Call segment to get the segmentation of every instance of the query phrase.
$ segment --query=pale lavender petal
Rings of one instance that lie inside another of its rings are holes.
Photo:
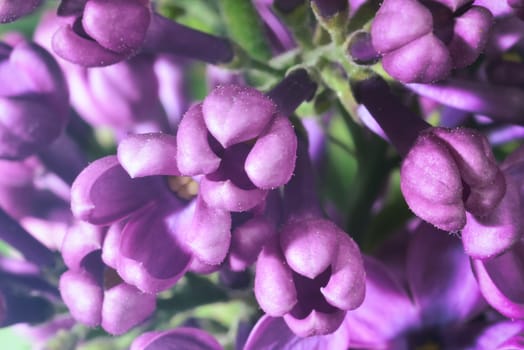
[[[220,85],[213,90],[205,99],[202,107],[205,123],[209,131],[220,143],[224,147],[228,147],[234,144],[250,140],[260,135],[269,123],[275,112],[276,108],[272,101],[257,90],[251,87],[235,85]]]
[[[136,288],[124,283],[122,283],[105,291],[104,296],[101,313],[102,317],[101,326],[109,333],[113,335],[119,335],[125,333],[135,326],[140,324],[153,314],[156,306],[156,296],[153,294],[146,294],[140,291]]]
[[[158,194],[156,180],[152,177],[131,179],[119,163],[116,156],[107,156],[92,163],[82,171],[72,185],[71,194],[71,208],[76,217],[97,225],[106,225],[126,217],[154,200]]]
[[[200,194],[208,205],[215,208],[229,211],[238,212],[246,211],[253,208],[264,200],[267,194],[266,190],[256,188],[244,189],[238,186],[229,179],[215,181],[204,177],[200,183]]]
[[[283,317],[286,323],[294,333],[302,337],[325,335],[335,332],[341,325],[344,320],[345,312],[340,309],[330,313],[325,313],[317,310],[313,310],[306,318],[297,318],[292,315],[292,313],[285,314]]]
[[[120,163],[132,178],[156,175],[180,175],[177,166],[176,159],[177,149],[176,138],[172,135],[160,133],[132,135],[127,137],[119,143],[117,155]]]
[[[130,350],[173,350],[177,349],[184,350],[222,350],[221,345],[209,334],[202,330],[194,328],[181,327],[176,329],[164,331],[148,332],[144,333],[134,340],[131,346]]]
[[[90,253],[101,249],[104,235],[104,230],[99,227],[85,223],[79,222],[68,230],[63,241],[61,251],[62,257],[67,267],[71,269],[77,270],[81,268],[81,264],[84,258]]]
[[[276,117],[270,126],[258,139],[250,152],[245,162],[245,170],[250,179],[258,188],[267,189],[272,189],[285,184],[289,181],[293,173],[295,166],[297,143],[296,135],[292,126],[288,119],[284,117]]]
[[[260,307],[269,315],[275,317],[282,316],[290,311],[297,302],[297,292],[293,280],[292,271],[285,261],[283,256],[276,244],[269,244],[264,247],[257,260],[254,287],[255,296]]]
[[[178,167],[183,175],[189,175],[208,174],[218,169],[221,161],[219,157],[215,154],[208,141],[210,137],[203,118],[201,103],[191,107],[184,115],[177,131],[177,153],[176,157]]]

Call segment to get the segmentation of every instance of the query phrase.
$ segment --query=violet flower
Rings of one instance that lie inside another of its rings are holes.
[[[280,229],[279,235],[265,245],[257,260],[254,289],[256,298],[261,308],[271,317],[283,317],[285,322],[294,333],[302,337],[333,333],[341,325],[346,311],[357,308],[363,302],[365,290],[364,280],[365,276],[359,249],[353,240],[333,223],[323,217],[315,193],[310,164],[305,146],[299,149],[297,169],[293,178],[285,188],[285,207],[287,211],[285,223]]]
[[[517,17],[524,19],[524,1],[520,0],[507,0],[508,5],[511,7]]]
[[[75,17],[74,22],[66,25],[57,31],[53,38],[53,48],[58,55],[67,60],[86,67],[110,65],[128,59],[142,50],[154,53],[168,53],[180,55],[202,60],[209,63],[227,63],[232,61],[234,55],[232,46],[227,40],[203,33],[181,25],[160,16],[152,11],[150,0],[86,0],[82,1],[72,0],[63,0],[58,11],[59,15]]]
[[[50,54],[36,44],[26,43],[21,43],[13,47],[0,43],[0,61],[3,67],[0,78],[3,82],[0,94],[0,111],[3,116],[2,128],[0,134],[2,141],[0,145],[0,158],[7,159],[20,159],[36,152],[49,145],[58,137],[65,127],[69,111],[67,86],[60,69]]]
[[[396,79],[405,82],[429,83],[446,78],[453,68],[463,68],[473,63],[482,51],[487,39],[492,20],[492,14],[486,9],[468,0],[457,0],[451,1],[385,0],[376,15],[371,28],[373,44],[377,51],[382,54],[382,63],[385,70]]]
[[[60,291],[64,302],[75,319],[91,327],[101,325],[103,329],[112,334],[123,334],[133,327],[141,323],[155,311],[156,295],[143,293],[135,287],[123,282],[113,269],[105,265],[101,256],[101,250],[105,234],[104,230],[87,224],[80,224],[69,231],[64,241],[62,252],[65,262],[69,269],[60,277]]]
[[[231,218],[229,212],[210,208],[197,196],[198,184],[189,177],[181,177],[176,165],[176,142],[173,136],[165,134],[146,134],[131,136],[121,142],[118,149],[118,157],[110,156],[95,161],[80,174],[72,188],[72,210],[77,217],[96,225],[106,225],[119,222],[126,225],[120,230],[110,230],[103,253],[112,258],[104,259],[109,265],[114,267],[125,281],[148,293],[154,293],[171,287],[193,264],[196,268],[201,265],[216,267],[225,259],[230,243]]]
[[[27,0],[23,1],[13,0],[5,0],[0,3],[0,23],[6,23],[15,21],[19,18],[30,14],[38,8],[43,0]]]
[[[202,330],[195,328],[182,327],[171,330],[148,332],[144,333],[134,340],[129,350],[144,350],[167,349],[202,350],[222,350],[222,348],[218,341],[209,334]]]
[[[204,175],[200,183],[200,192],[206,203],[212,207],[238,212],[249,210],[263,201],[269,191],[288,182],[293,172],[296,154],[296,138],[293,128],[286,115],[291,113],[303,100],[310,98],[316,88],[304,70],[297,70],[287,77],[266,96],[253,88],[230,85],[219,86],[208,95],[201,104],[194,105],[183,117],[177,133],[177,164],[182,174],[187,176]]]

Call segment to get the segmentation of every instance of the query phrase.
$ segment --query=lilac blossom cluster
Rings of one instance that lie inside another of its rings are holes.
[[[524,349],[524,145],[524,1],[512,0],[233,0],[210,1],[158,0],[64,0],[58,1],[0,1],[0,181],[0,327],[25,336],[35,348],[101,346],[118,349],[342,349]],[[31,24],[30,35],[11,30],[24,21]]]

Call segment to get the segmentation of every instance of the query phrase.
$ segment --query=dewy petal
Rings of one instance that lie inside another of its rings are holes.
[[[513,248],[501,255],[487,260],[473,259],[472,264],[481,292],[491,306],[508,318],[517,319],[522,319],[524,316],[524,276],[523,272],[524,260],[524,246],[521,241],[513,246]]]
[[[128,331],[133,327],[141,323],[154,313],[156,302],[156,296],[153,294],[147,294],[143,293],[133,286],[122,283],[105,291],[101,312],[102,316],[101,326],[109,333],[113,335],[119,335]]]
[[[208,177],[203,177],[200,183],[200,190],[199,192],[204,200],[210,207],[235,212],[240,212],[250,210],[262,202],[265,198],[267,194],[267,190],[257,189],[259,188],[245,189],[240,188],[229,179],[221,181],[220,180],[216,181],[208,179]]]
[[[294,333],[302,337],[325,335],[335,332],[341,325],[344,320],[345,312],[341,310],[337,310],[332,313],[326,313],[316,310],[312,310],[310,314],[306,317],[301,319],[293,317],[293,315],[289,313],[284,315],[283,317],[286,323]]]
[[[190,246],[193,254],[197,256],[199,260],[207,264],[215,266],[220,264],[226,257],[229,250],[231,239],[231,215],[229,212],[209,206],[198,195],[196,202],[191,222],[186,232],[183,232],[184,238],[184,242]]]
[[[276,318],[268,316],[263,316],[257,323],[251,332],[243,350],[275,349],[284,350],[302,349],[313,350],[322,350],[326,349],[335,350],[344,350],[348,349],[347,343],[348,339],[347,332],[345,327],[340,327],[335,333],[323,336],[299,337],[290,330],[283,318]]]
[[[184,243],[180,242],[176,232],[173,232],[168,220],[169,215],[164,208],[171,204],[161,203],[144,209],[132,216],[121,232],[120,245],[120,259],[118,263],[118,272],[127,283],[134,285],[141,290],[148,293],[155,293],[169,288],[177,282],[187,270],[191,261],[191,255]]]
[[[63,242],[60,252],[61,252],[64,262],[68,268],[76,270],[80,269],[82,261],[88,254],[93,252],[102,248],[102,244],[104,236],[104,230],[99,227],[85,223],[79,222],[74,226],[70,227],[65,236]]]
[[[219,85],[204,99],[202,109],[206,126],[211,134],[218,140],[223,147],[228,147],[232,145],[252,139],[260,135],[269,123],[275,112],[276,108],[272,101],[257,90],[251,87],[235,85]]]
[[[383,55],[382,64],[386,72],[398,80],[405,83],[411,83],[415,82],[424,83],[432,83],[446,78],[450,73],[452,66],[451,58],[447,49],[442,42],[434,34],[430,33],[417,39],[402,47]]]
[[[361,254],[357,244],[343,231],[339,231],[337,258],[332,265],[331,276],[326,286],[320,289],[328,303],[342,310],[351,310],[356,308],[362,304],[365,296],[365,273]]]
[[[401,190],[408,205],[415,214],[424,220],[443,230],[450,231],[458,231],[466,224],[466,215],[462,200],[462,194],[463,190],[459,171],[452,156],[442,140],[428,133],[424,133],[417,140],[415,144],[404,160],[401,169]]]
[[[258,188],[267,189],[272,189],[286,184],[292,176],[295,165],[297,145],[297,139],[292,126],[287,118],[278,116],[280,117],[275,118],[268,130],[263,133],[258,139],[250,152],[245,162],[245,171],[250,179]]]
[[[485,46],[493,19],[492,14],[485,8],[478,6],[473,6],[462,15],[455,18],[454,25],[454,32],[452,40],[448,45],[454,68],[463,68],[473,63],[478,57],[483,50]]]
[[[82,23],[85,30],[89,35],[105,48],[117,53],[127,55],[136,52],[142,45],[145,39],[146,33],[150,23],[151,17],[150,9],[146,6],[144,1],[138,0],[90,0],[86,3],[82,18]]]
[[[71,194],[71,208],[76,217],[96,225],[107,225],[126,217],[135,211],[143,207],[156,198],[158,193],[154,177],[131,179],[127,173],[120,165],[116,156],[107,156],[92,163],[80,173],[72,185]]]
[[[218,169],[221,160],[213,151],[208,141],[208,131],[203,118],[202,109],[202,104],[195,104],[184,115],[177,130],[177,156],[176,156],[178,167],[183,175],[187,175],[191,176],[201,174],[208,174]]]
[[[211,335],[200,329],[194,328],[181,327],[176,329],[164,331],[148,332],[144,333],[134,340],[131,346],[130,350],[158,350],[162,349],[205,350],[222,350],[222,348],[218,342]]]
[[[506,193],[497,207],[492,212],[485,216],[480,217],[467,214],[467,222],[462,231],[462,240],[466,253],[472,257],[480,259],[486,259],[500,254],[511,248],[522,236],[522,223],[521,218],[522,214],[520,194],[518,186],[512,178],[508,176],[506,182],[507,186]]]
[[[101,314],[103,298],[103,291],[102,286],[97,282],[93,276],[86,272],[80,271],[70,271],[65,272],[60,278],[59,287],[62,298],[64,302],[75,319],[91,327],[99,326],[101,322]]]
[[[289,266],[296,272],[311,279],[316,278],[335,262],[337,258],[337,253],[339,246],[339,234],[340,230],[335,224],[328,220],[311,218],[313,219],[295,220],[287,223],[281,230],[280,241],[283,253]]]
[[[470,265],[468,256],[464,253],[459,239],[448,234],[436,230],[428,224],[422,223],[413,234],[408,247],[406,266],[408,284],[414,301],[420,308],[423,322],[429,326],[441,326],[458,322],[472,318],[482,310],[484,303]],[[431,255],[431,259],[426,258]]]
[[[399,48],[433,31],[433,20],[430,11],[416,0],[387,0],[383,2],[381,7],[377,13],[371,27],[371,33],[373,45],[378,52],[382,53],[386,53]],[[406,27],[406,23],[411,24]]]
[[[263,248],[257,260],[254,287],[255,296],[260,307],[269,315],[275,317],[282,316],[290,311],[297,302],[297,294],[292,275],[292,271],[285,261],[276,243],[272,242]]]
[[[177,147],[176,142],[176,138],[172,135],[160,133],[153,133],[149,134],[130,135],[119,143],[117,155],[120,163],[132,178],[156,175],[171,175],[175,176],[180,175],[176,162]]]
[[[79,65],[87,67],[93,67],[110,65],[124,60],[126,56],[109,50],[104,48],[94,41],[86,39],[75,33],[70,25],[62,26],[53,36],[52,41],[52,46],[53,50],[57,55],[66,60]]]
[[[347,312],[344,324],[349,333],[350,348],[361,348],[370,349],[387,348],[388,342],[416,325],[420,324],[418,317],[418,311],[404,287],[386,268],[380,261],[364,256],[364,264],[366,272],[366,296],[362,305],[355,310]]]

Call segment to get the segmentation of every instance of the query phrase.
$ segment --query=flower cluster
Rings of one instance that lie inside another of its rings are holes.
[[[216,1],[152,0],[63,0],[54,2],[0,0],[0,249],[0,328],[0,338],[31,343],[32,348],[229,349],[524,349],[524,147],[519,144],[524,136],[524,1],[510,0],[226,0]]]

